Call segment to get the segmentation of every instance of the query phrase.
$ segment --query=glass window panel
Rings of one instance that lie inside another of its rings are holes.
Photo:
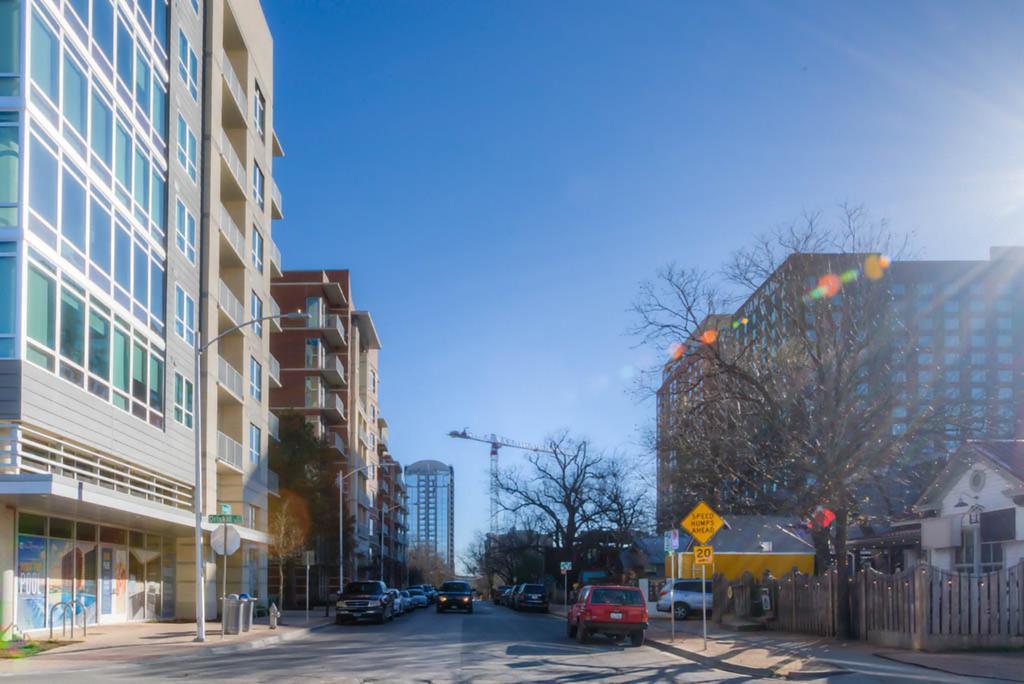
[[[136,148],[134,159],[135,166],[134,183],[135,181],[134,194],[135,200],[138,205],[143,211],[148,212],[149,206],[149,191],[150,173],[149,160],[141,148]]]
[[[19,199],[18,195],[19,181],[20,151],[19,142],[19,126],[0,126],[0,203],[17,203]],[[0,226],[5,225],[4,219],[0,217]],[[7,225],[15,225],[13,220]]]
[[[148,303],[148,286],[149,266],[148,257],[145,251],[137,242],[134,246],[134,265],[133,296],[138,303],[145,305]]]
[[[107,105],[94,91],[92,97],[91,142],[92,150],[109,168],[112,164],[113,150],[113,121],[111,109]]]
[[[74,294],[66,287],[62,287],[61,294],[61,321],[60,325],[61,353],[67,359],[79,365],[84,365],[85,333],[85,308],[83,300]]]
[[[151,74],[149,65],[144,58],[140,50],[136,55],[135,78],[135,96],[137,106],[141,108],[145,116],[149,118],[150,114],[151,96]]]
[[[28,274],[27,323],[27,331],[29,338],[51,349],[55,349],[56,293],[55,281],[34,266],[30,266]]]
[[[158,265],[156,261],[152,261],[150,268],[150,311],[161,323],[164,319],[164,270]]]
[[[169,32],[169,10],[167,0],[155,0],[154,9],[154,32],[165,52],[168,50]]]
[[[150,211],[151,220],[159,227],[161,231],[166,231],[166,207],[167,185],[166,181],[158,174],[154,168],[152,175],[152,187]]]
[[[13,256],[0,257],[0,335],[9,335],[14,333],[16,294],[17,290],[16,283],[16,262]]]
[[[149,401],[150,407],[162,412],[163,408],[162,400],[163,396],[163,382],[164,364],[163,360],[151,355],[150,360],[149,389]]]
[[[86,135],[88,86],[85,76],[75,62],[65,55],[64,62],[63,111],[66,118],[78,132],[84,136]]]
[[[90,210],[90,245],[89,252],[91,261],[106,273],[110,273],[111,253],[111,218],[108,210],[96,200],[92,198]]]
[[[20,73],[20,18],[19,16],[21,0],[0,0],[0,73]],[[18,93],[10,93],[14,96]]]
[[[119,225],[115,235],[115,281],[127,292],[131,292],[131,264],[132,242],[130,235],[123,227]]]
[[[31,163],[29,172],[30,176],[29,199],[30,206],[45,220],[56,227],[57,221],[58,165],[55,156],[33,135],[30,146]]]
[[[62,197],[62,235],[84,253],[86,249],[86,200],[85,189],[75,177],[65,169],[63,176]]]
[[[105,380],[109,379],[110,359],[110,322],[94,310],[90,312],[89,335],[89,372]]]
[[[130,32],[126,25],[119,19],[117,22],[117,71],[119,76],[126,86],[130,87],[133,82],[132,75],[132,69],[134,58],[134,42]]]
[[[118,122],[117,126],[115,140],[115,173],[118,180],[126,189],[131,189],[132,144],[130,135],[122,125]]]
[[[144,403],[147,399],[147,384],[146,379],[148,354],[146,349],[136,341],[132,346],[132,393],[134,398]]]
[[[130,362],[130,344],[128,334],[116,327],[114,331],[113,366],[113,375],[112,379],[115,387],[125,392],[129,392]]]
[[[154,73],[153,82],[153,96],[152,119],[153,125],[162,140],[167,141],[167,122],[168,100],[167,91],[161,86],[157,75]]]
[[[107,58],[112,62],[114,58],[114,12],[111,0],[93,0],[92,8],[93,18],[91,30],[94,38]]]
[[[31,72],[32,78],[39,88],[44,93],[56,104],[59,100],[58,96],[59,66],[59,45],[55,36],[37,16],[33,13],[31,36]]]

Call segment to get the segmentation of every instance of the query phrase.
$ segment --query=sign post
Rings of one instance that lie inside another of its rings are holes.
[[[223,556],[222,604],[225,615],[222,620],[226,621],[226,607],[223,600],[227,598],[227,557],[237,551],[240,547],[241,539],[237,529],[232,525],[220,520],[222,518],[241,518],[241,516],[219,516],[209,515],[210,522],[223,522],[211,535],[211,547],[215,553]],[[222,640],[226,634],[222,623]]]
[[[305,607],[306,615],[305,620],[307,625],[309,621],[309,605],[310,587],[309,578],[311,565],[315,563],[315,551],[305,551],[303,555],[306,576]]]
[[[572,565],[571,561],[562,561],[560,564],[560,569],[563,577],[564,607],[568,616],[568,602],[567,579],[569,571],[572,569]]]
[[[694,547],[694,563],[701,565],[702,626],[704,651],[707,651],[707,606],[706,567],[713,562],[713,547],[707,545],[708,541],[715,535],[724,524],[724,520],[709,506],[702,501],[682,520],[681,525],[693,538],[698,545]]]

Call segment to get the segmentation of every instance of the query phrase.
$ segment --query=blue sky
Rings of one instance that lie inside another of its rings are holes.
[[[638,429],[650,425],[654,409],[629,393],[632,369],[653,365],[661,356],[634,347],[627,310],[640,282],[669,261],[712,268],[758,232],[845,201],[865,205],[873,215],[916,235],[916,245],[926,258],[985,258],[990,244],[1020,244],[1024,213],[1024,4],[1011,2],[723,3],[645,2],[366,2],[262,0],[275,42],[275,125],[288,155],[273,170],[283,193],[286,217],[274,229],[287,268],[351,268],[355,303],[372,311],[381,336],[382,411],[391,424],[391,451],[404,463],[430,457],[455,464],[457,484],[456,539],[460,550],[487,521],[487,446],[448,439],[446,431],[464,427],[534,441],[568,427],[605,448],[641,451]]]

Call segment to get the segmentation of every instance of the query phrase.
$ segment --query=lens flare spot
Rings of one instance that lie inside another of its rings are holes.
[[[818,286],[818,290],[822,292],[822,296],[830,298],[838,294],[842,286],[839,276],[831,273],[827,273],[819,279]]]
[[[849,283],[857,280],[859,276],[858,270],[852,269],[847,271],[846,271],[840,275],[840,279],[843,284]]]
[[[718,331],[713,329],[708,329],[703,332],[700,337],[700,341],[706,345],[710,345],[714,344],[717,340],[718,336]]]
[[[684,349],[682,345],[678,343],[672,343],[669,348],[669,353],[670,357],[674,360],[678,360],[682,356]]]
[[[887,257],[876,255],[869,255],[864,262],[864,273],[867,278],[874,281],[879,280],[884,276],[884,270],[889,266],[889,261]]]
[[[743,317],[741,320],[742,325],[746,326],[748,323],[748,319],[747,317]]]

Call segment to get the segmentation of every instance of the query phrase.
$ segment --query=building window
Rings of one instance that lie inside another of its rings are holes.
[[[135,78],[135,93],[136,105],[142,112],[146,119],[151,119],[151,70],[140,49],[136,55]]]
[[[83,139],[88,135],[86,126],[87,120],[88,87],[86,78],[80,67],[70,58],[69,53],[65,51],[64,60],[63,103],[62,110],[66,120]]]
[[[322,350],[321,341],[317,338],[307,338],[305,345],[305,368],[321,368]]]
[[[377,394],[377,375],[375,370],[371,369],[370,371],[371,377],[371,389],[372,393]]]
[[[27,324],[28,339],[35,342],[43,348],[51,352],[56,350],[56,284],[53,278],[32,264],[28,271]],[[29,360],[51,371],[55,368],[52,354],[30,345],[27,354]]]
[[[194,182],[197,178],[197,149],[195,136],[181,114],[179,114],[178,121],[177,148],[177,157],[179,162]]]
[[[999,334],[996,338],[996,347],[1007,347],[1011,346],[1012,340],[1010,335],[1006,334]]]
[[[184,340],[191,346],[195,346],[195,307],[194,300],[184,290],[181,286],[176,284],[175,330],[178,336]]]
[[[17,273],[16,262],[16,246],[14,242],[0,242],[0,358],[14,358],[14,338],[16,314]]]
[[[37,13],[33,13],[31,35],[31,76],[33,81],[46,96],[55,104],[59,102],[58,84],[59,80],[59,43],[57,38],[54,34],[42,21]]]
[[[258,507],[254,505],[250,504],[247,507],[247,526],[253,529],[257,529],[259,520]]]
[[[134,59],[134,43],[131,32],[119,16],[117,23],[117,53],[116,57],[117,67],[117,73],[122,82],[125,87],[130,87],[133,82],[132,77],[132,70]]]
[[[253,197],[257,204],[263,210],[265,206],[265,198],[264,200],[265,191],[264,187],[265,183],[265,178],[260,166],[256,163],[254,163],[253,174],[253,187],[252,189]]]
[[[195,264],[196,260],[196,222],[194,216],[188,211],[183,202],[179,199],[176,204],[176,229],[175,231],[177,247],[186,257],[191,263]]]
[[[262,401],[262,365],[257,361],[255,357],[250,357],[250,395],[258,401]]]
[[[307,327],[312,328],[318,328],[322,327],[323,311],[323,300],[319,297],[307,297],[305,303],[305,310],[309,317],[307,320]]]
[[[193,427],[193,399],[194,387],[192,382],[185,378],[180,373],[175,373],[174,383],[174,419],[179,423],[190,429]]]
[[[198,101],[198,65],[197,54],[191,47],[190,43],[183,30],[179,29],[178,54],[178,69],[179,75],[194,100]]]
[[[250,463],[254,465],[259,465],[261,461],[261,429],[255,425],[250,424],[249,429],[249,451]]]
[[[17,112],[0,112],[0,227],[14,227],[18,225],[19,180],[20,156],[19,127],[19,116]],[[0,85],[4,79],[0,77]]]
[[[252,234],[252,245],[251,254],[252,264],[261,275],[264,271],[264,243],[262,235],[254,226]]]
[[[265,99],[258,83],[255,85],[254,102],[254,121],[258,135],[261,140],[265,140],[265,132],[266,106]]]
[[[251,294],[251,315],[254,320],[253,329],[257,337],[262,337],[263,327],[263,323],[259,319],[263,317],[263,305],[262,301],[257,295],[254,290]]]
[[[323,406],[324,392],[319,378],[315,377],[306,377],[304,380],[304,403],[305,407],[314,408],[320,408]]]

